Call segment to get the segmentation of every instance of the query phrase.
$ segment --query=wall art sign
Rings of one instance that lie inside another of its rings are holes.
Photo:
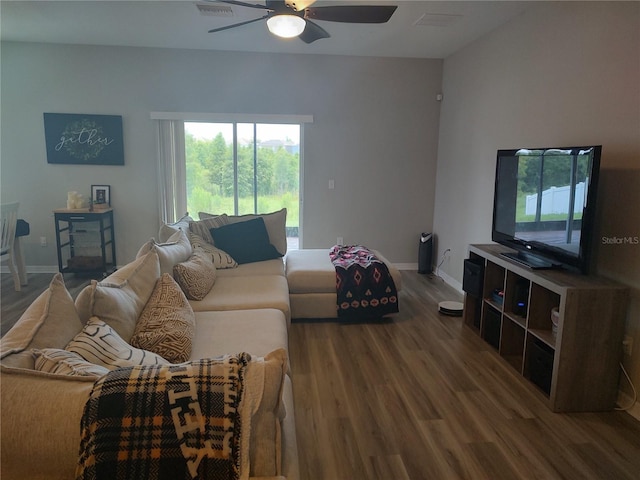
[[[74,114],[54,113],[44,113],[44,123],[47,158],[47,162],[51,164],[102,165],[124,165],[124,154],[122,120],[122,116],[109,115]]]

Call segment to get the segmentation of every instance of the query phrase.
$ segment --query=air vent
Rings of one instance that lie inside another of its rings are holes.
[[[458,22],[464,15],[452,14],[435,14],[425,13],[413,23],[414,26],[448,27]]]
[[[201,15],[207,16],[226,17],[233,17],[234,15],[232,8],[228,5],[224,5],[207,3],[196,3],[196,6],[199,11]]]

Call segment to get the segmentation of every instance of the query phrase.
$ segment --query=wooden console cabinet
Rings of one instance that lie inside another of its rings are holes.
[[[526,378],[535,384],[548,398],[548,407],[557,412],[601,411],[614,409],[617,396],[628,291],[625,287],[605,279],[571,273],[558,270],[531,270],[499,254],[511,250],[501,245],[470,245],[469,260],[474,263],[482,273],[480,295],[465,293],[463,321],[496,349],[504,359]],[[557,332],[553,331],[551,312],[555,306],[559,312]]]

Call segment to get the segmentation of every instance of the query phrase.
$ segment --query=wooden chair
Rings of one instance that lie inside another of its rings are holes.
[[[14,244],[16,229],[19,202],[11,202],[13,203],[2,204],[0,214],[0,261],[7,261],[14,281],[15,290],[20,291],[21,287],[21,283],[18,272],[15,255]]]

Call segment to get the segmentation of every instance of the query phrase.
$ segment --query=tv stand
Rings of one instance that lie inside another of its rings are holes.
[[[494,348],[503,359],[536,387],[551,410],[558,412],[601,411],[612,410],[615,406],[618,391],[619,363],[622,358],[622,342],[628,298],[628,289],[609,280],[562,270],[544,270],[528,268],[504,256],[505,248],[502,244],[469,245],[469,258],[476,267],[481,284],[466,289],[475,293],[465,293],[463,322]],[[559,311],[556,328],[552,322],[552,311],[555,307]],[[497,291],[503,295],[493,295]]]
[[[512,252],[501,252],[500,255],[504,257],[508,258],[533,270],[554,269],[562,269],[562,264],[555,264],[541,257],[526,252],[518,251]]]

